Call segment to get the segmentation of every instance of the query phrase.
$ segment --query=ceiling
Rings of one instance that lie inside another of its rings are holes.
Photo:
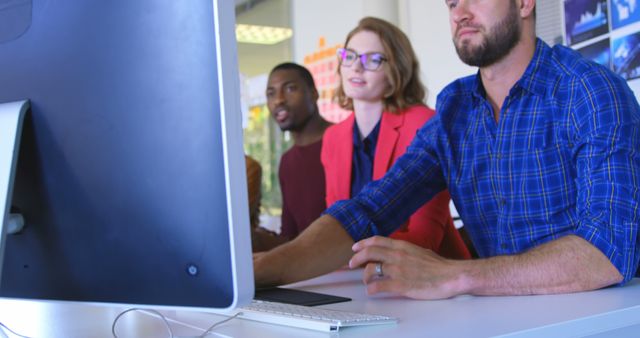
[[[241,11],[250,9],[258,3],[259,3],[266,0],[235,0],[236,13],[238,13],[238,11]]]
[[[247,77],[251,77],[267,73],[276,65],[282,62],[290,61],[292,57],[291,48],[291,39],[272,45],[260,45],[254,44],[238,43],[238,55],[240,72]],[[286,27],[290,27],[290,0],[235,0],[236,6],[236,19],[237,23],[269,26]]]

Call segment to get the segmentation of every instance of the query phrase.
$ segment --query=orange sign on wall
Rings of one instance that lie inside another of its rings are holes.
[[[329,47],[326,46],[326,42],[324,37],[320,37],[319,41],[318,48],[315,52],[309,54],[304,57],[304,65],[308,68],[312,75],[319,93],[318,106],[321,114],[328,122],[337,123],[345,119],[351,113],[343,109],[333,100],[334,94],[338,86],[340,79],[337,73],[338,61],[336,54],[337,50],[342,45],[336,45]]]

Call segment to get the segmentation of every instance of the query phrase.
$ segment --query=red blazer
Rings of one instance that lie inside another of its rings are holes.
[[[446,257],[453,258],[470,258],[469,252],[453,224],[449,208],[450,197],[447,191],[443,191],[416,211],[404,225],[389,236],[392,238],[405,240],[432,250]],[[324,134],[321,158],[325,171],[327,208],[337,201],[350,198],[353,149],[352,135],[355,118],[353,114],[345,120],[328,128]],[[424,106],[412,106],[400,114],[384,112],[382,116],[374,160],[373,179],[376,180],[382,177],[406,150],[418,130],[436,112]]]

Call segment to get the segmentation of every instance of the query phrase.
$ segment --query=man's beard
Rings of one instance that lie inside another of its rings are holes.
[[[478,46],[471,46],[469,41],[462,42],[459,46],[454,37],[454,44],[460,59],[465,63],[471,66],[484,67],[492,65],[506,56],[515,46],[518,42],[520,37],[522,28],[518,19],[518,9],[513,0],[508,15],[502,20],[494,25]]]

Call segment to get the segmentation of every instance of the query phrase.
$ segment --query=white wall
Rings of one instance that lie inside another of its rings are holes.
[[[457,78],[475,73],[477,68],[467,66],[459,60],[452,41],[449,23],[448,9],[443,1],[406,0],[400,2],[402,17],[406,17],[401,25],[411,40],[419,59],[422,70],[421,78],[429,91],[427,102],[429,106],[434,107],[437,94],[448,84]]]
[[[320,37],[325,37],[328,46],[343,43],[347,34],[357,23],[360,18],[364,16],[364,0],[291,0],[292,27],[294,32],[293,39],[293,59],[297,62],[302,64],[304,56],[310,54],[318,49],[318,41]]]
[[[640,79],[639,79],[629,82],[630,88],[635,92],[637,100],[640,101]]]

